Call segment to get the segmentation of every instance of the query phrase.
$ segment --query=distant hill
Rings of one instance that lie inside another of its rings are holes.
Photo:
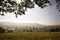
[[[14,22],[0,22],[0,27],[4,27],[5,29],[9,29],[10,30],[12,29],[12,30],[15,30],[15,29],[17,30],[20,31],[21,29],[22,31],[24,30],[24,31],[27,31],[27,30],[30,31],[30,30],[33,30],[33,31],[41,31],[41,32],[49,31],[49,29],[51,29],[51,28],[60,28],[60,25],[50,25],[50,26],[45,26],[37,23],[14,23]],[[22,29],[24,29],[22,30]]]
[[[35,27],[40,28],[38,27],[43,28],[45,26],[37,23],[20,23],[8,22],[0,22],[0,27],[5,27],[3,28],[7,27],[11,27],[9,28],[14,27],[24,27],[22,28],[29,27]]]

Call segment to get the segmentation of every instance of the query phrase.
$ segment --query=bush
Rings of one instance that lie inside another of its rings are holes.
[[[4,33],[5,31],[6,30],[2,27],[0,27],[0,33]]]
[[[51,27],[50,32],[60,32],[60,29],[58,28],[52,28]]]
[[[8,30],[7,34],[8,33],[13,33],[15,31],[11,30]]]

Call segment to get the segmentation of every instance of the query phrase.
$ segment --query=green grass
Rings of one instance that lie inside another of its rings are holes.
[[[0,33],[0,40],[60,40],[60,32],[17,32],[15,33]]]

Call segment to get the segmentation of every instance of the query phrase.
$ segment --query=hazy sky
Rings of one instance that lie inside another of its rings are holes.
[[[13,13],[8,14],[10,13],[6,14],[4,15],[6,16],[1,16],[0,14],[0,21],[1,21],[5,22],[3,21],[9,22],[7,21],[12,22],[27,23],[38,23],[46,25],[52,25],[57,24],[55,25],[60,24],[60,14],[56,8],[56,4],[54,0],[52,0],[51,4],[52,2],[52,6],[49,6],[43,9],[42,9],[36,5],[35,4],[35,8],[29,9],[28,10],[27,12],[26,10],[26,14],[21,16],[19,16],[19,14],[17,19]]]

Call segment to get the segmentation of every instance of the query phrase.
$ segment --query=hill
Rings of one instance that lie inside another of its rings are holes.
[[[55,28],[53,29],[58,28],[60,31],[60,25],[52,25],[46,26],[36,23],[20,23],[8,22],[0,22],[0,27],[4,27],[5,29],[18,31],[22,32],[20,31],[27,32],[25,31],[30,32],[48,32],[51,28]]]

